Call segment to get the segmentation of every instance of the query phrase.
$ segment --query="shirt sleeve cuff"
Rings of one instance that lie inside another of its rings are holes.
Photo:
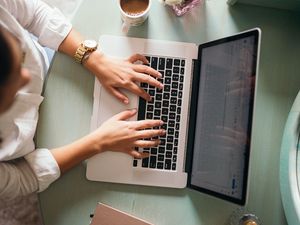
[[[71,31],[72,27],[71,23],[67,20],[61,12],[56,8],[54,8],[51,13],[50,13],[48,22],[46,24],[43,28],[39,36],[38,40],[41,45],[46,46],[57,51],[59,46],[69,33]]]
[[[25,156],[26,161],[27,161],[35,174],[37,178],[39,186],[39,188],[38,192],[42,192],[44,190],[53,182],[60,177],[60,170],[58,165],[51,152],[47,149],[36,149],[36,150],[29,154]]]

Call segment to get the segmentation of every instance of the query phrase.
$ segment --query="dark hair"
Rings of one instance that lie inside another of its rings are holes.
[[[5,84],[9,77],[9,75],[12,69],[12,53],[8,40],[7,35],[2,27],[0,25],[0,47],[2,54],[0,54],[0,86]]]

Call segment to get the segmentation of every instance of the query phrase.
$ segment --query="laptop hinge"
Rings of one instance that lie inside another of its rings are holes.
[[[192,68],[193,72],[193,77],[198,74],[199,76],[200,68],[200,60],[198,59],[193,59],[193,65],[192,63],[193,70]]]
[[[195,105],[195,101],[197,101],[198,90],[200,71],[200,60],[196,59],[193,59],[193,63],[192,65],[193,69],[192,76],[192,81],[190,87],[191,92],[190,95],[189,118],[188,116],[188,132],[187,130],[188,136],[187,134],[188,139],[186,147],[185,172],[190,173],[191,169],[193,153],[194,133],[194,126],[192,126],[192,123],[194,123],[196,119],[196,115],[195,114],[196,110],[195,106],[198,104]]]

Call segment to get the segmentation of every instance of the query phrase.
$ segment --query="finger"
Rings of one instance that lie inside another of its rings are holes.
[[[162,74],[156,70],[148,66],[144,65],[134,65],[134,70],[141,73],[148,74],[152,76],[157,78],[161,78],[162,76]]]
[[[163,89],[163,84],[161,83],[157,80],[149,75],[143,74],[141,73],[137,73],[135,77],[135,80],[140,82],[143,83],[147,83],[151,86],[153,86],[159,88],[159,89]]]
[[[138,120],[140,121],[135,121],[135,125],[137,130],[142,130],[147,128],[158,127],[156,126],[161,126],[165,123],[161,120]]]
[[[125,104],[128,104],[129,102],[129,100],[127,96],[119,90],[116,88],[110,88],[107,90],[118,99]]]
[[[134,141],[134,144],[136,147],[145,148],[155,147],[159,145],[160,144],[160,140],[158,139],[154,140],[138,140]]]
[[[126,88],[129,90],[133,93],[143,98],[148,101],[152,100],[151,99],[151,96],[143,89],[136,84],[132,82],[131,84],[130,82],[129,86],[128,84]]]
[[[149,64],[149,62],[146,57],[140,54],[135,54],[131,56],[128,58],[128,59],[129,62],[133,63],[137,61],[141,61],[146,64]]]
[[[117,114],[114,116],[113,117],[114,119],[119,120],[126,120],[130,118],[136,114],[137,113],[137,109],[128,109],[130,110],[126,110]]]
[[[139,152],[135,150],[131,150],[127,153],[130,155],[134,157],[135,158],[145,158],[149,157],[149,153]]]
[[[139,140],[140,139],[147,138],[151,138],[160,136],[164,136],[166,135],[166,131],[162,129],[151,129],[149,130],[145,130],[139,131],[137,136]]]

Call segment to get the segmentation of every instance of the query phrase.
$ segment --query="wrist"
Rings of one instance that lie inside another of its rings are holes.
[[[90,150],[93,156],[94,155],[100,153],[104,151],[104,147],[103,138],[102,139],[101,134],[94,132],[92,132],[92,133],[87,136],[86,135],[88,145]]]
[[[102,65],[104,64],[104,60],[105,56],[104,54],[98,51],[93,51],[95,52],[91,52],[87,58],[83,63],[83,66],[93,73],[94,74],[98,74],[100,69],[100,73],[102,70]]]

